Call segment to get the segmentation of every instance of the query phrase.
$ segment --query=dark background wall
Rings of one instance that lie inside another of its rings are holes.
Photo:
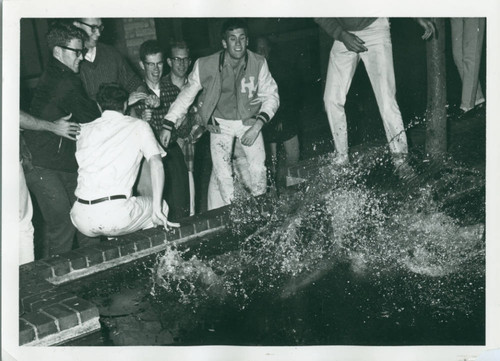
[[[299,74],[291,74],[291,76],[300,76],[303,89],[296,89],[321,107],[322,94],[330,49],[333,42],[331,38],[315,24],[312,18],[248,18],[251,49],[253,37],[266,34],[275,44],[275,49],[281,56],[293,61],[299,70]],[[166,49],[172,40],[185,39],[191,47],[191,54],[194,59],[215,52],[221,48],[220,31],[223,18],[108,18],[103,20],[105,28],[100,41],[113,45],[129,60],[131,65],[138,71],[138,48],[143,41],[156,37]],[[391,18],[391,30],[398,101],[406,122],[415,116],[422,115],[426,105],[426,63],[425,42],[420,39],[422,30],[416,22],[407,18]],[[26,110],[30,100],[31,92],[43,70],[49,55],[47,49],[45,37],[50,19],[21,19],[21,58],[20,67],[21,89],[21,107]],[[349,92],[346,112],[358,115],[362,124],[348,124],[354,133],[357,128],[370,129],[370,122],[377,123],[376,130],[383,135],[383,129],[378,126],[380,120],[372,89],[361,62]],[[448,103],[453,104],[459,101],[460,91],[460,82],[452,58],[449,25],[447,21],[447,53]],[[486,79],[485,52],[485,46],[481,78],[484,85]]]

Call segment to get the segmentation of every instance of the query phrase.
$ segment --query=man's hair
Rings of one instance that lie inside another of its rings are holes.
[[[189,55],[190,50],[186,42],[182,40],[178,40],[180,41],[175,41],[171,42],[169,48],[168,57],[171,58],[173,57],[173,50],[176,49],[185,49]]]
[[[52,51],[55,46],[66,46],[74,39],[80,39],[83,45],[88,36],[84,31],[66,22],[62,21],[54,21],[50,26],[49,30],[46,36],[47,43],[50,50]]]
[[[248,35],[248,28],[247,24],[245,20],[241,18],[230,18],[225,21],[222,26],[221,31],[221,36],[223,39],[226,37],[226,33],[233,30],[238,29],[244,29],[246,35]]]
[[[100,86],[96,96],[96,99],[101,108],[103,112],[106,110],[112,110],[122,112],[124,104],[128,99],[129,94],[123,87],[116,83],[104,83],[100,85]]]
[[[139,53],[141,61],[145,62],[148,55],[153,55],[159,53],[161,53],[163,57],[164,56],[164,52],[159,43],[157,40],[147,40],[141,44],[139,51]]]

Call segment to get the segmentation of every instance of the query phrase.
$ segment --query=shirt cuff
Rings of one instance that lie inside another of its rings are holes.
[[[171,131],[175,128],[175,124],[173,122],[166,119],[163,120],[162,129],[164,129],[170,131]]]
[[[268,114],[264,112],[261,112],[256,116],[256,120],[258,120],[262,121],[263,125],[265,125],[270,122],[270,118]]]

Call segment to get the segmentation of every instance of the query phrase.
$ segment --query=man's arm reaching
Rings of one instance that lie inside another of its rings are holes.
[[[31,115],[21,110],[20,113],[20,127],[23,129],[41,131],[48,131],[53,133],[59,136],[67,138],[72,140],[76,140],[76,136],[79,134],[80,126],[79,124],[67,121],[73,116],[70,114],[57,120],[53,122],[42,120]]]

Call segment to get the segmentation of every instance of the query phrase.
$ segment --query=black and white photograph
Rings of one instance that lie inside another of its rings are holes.
[[[457,5],[448,2],[335,4],[321,1],[302,4],[257,1],[253,3],[206,2],[95,2],[10,0],[3,3],[2,166],[2,360],[58,359],[193,360],[500,360],[498,276],[499,228],[497,224],[498,144],[498,44],[500,5],[487,0]]]

